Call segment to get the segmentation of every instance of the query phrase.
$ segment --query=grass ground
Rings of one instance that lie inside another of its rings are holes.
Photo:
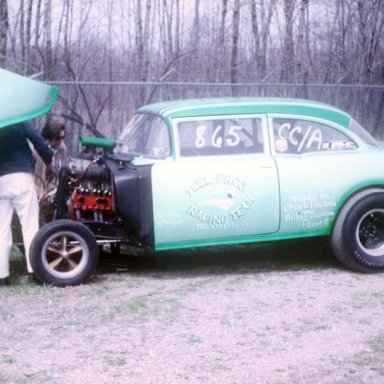
[[[365,275],[347,271],[334,260],[327,247],[320,240],[257,246],[221,247],[155,254],[146,254],[117,257],[103,256],[99,269],[88,283],[77,287],[61,288],[46,287],[29,282],[26,277],[23,256],[15,249],[12,259],[12,285],[0,288],[0,383],[31,384],[146,383],[294,384],[343,384],[384,383],[384,328],[382,317],[384,310],[383,275]]]

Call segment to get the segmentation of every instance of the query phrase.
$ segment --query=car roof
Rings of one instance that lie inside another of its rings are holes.
[[[191,99],[161,102],[146,105],[138,109],[138,113],[152,113],[167,118],[173,118],[190,117],[214,115],[221,115],[271,113],[276,113],[311,116],[326,119],[348,128],[350,123],[350,116],[345,112],[328,104],[310,100],[287,98],[236,97],[230,98],[213,98]]]

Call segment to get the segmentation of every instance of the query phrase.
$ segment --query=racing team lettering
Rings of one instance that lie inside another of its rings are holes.
[[[193,182],[185,192],[187,196],[193,199],[193,201],[186,210],[186,214],[191,217],[197,219],[196,230],[243,228],[248,226],[248,222],[243,220],[243,217],[254,204],[254,198],[246,193],[247,183],[238,177],[225,174],[217,174],[214,178],[202,177]],[[229,187],[229,189],[225,188],[222,195],[209,197],[199,196],[199,191],[214,185]]]

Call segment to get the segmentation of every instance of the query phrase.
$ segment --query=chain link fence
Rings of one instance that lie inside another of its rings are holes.
[[[137,107],[149,103],[160,101],[192,98],[215,97],[247,96],[258,97],[287,97],[311,99],[332,104],[348,112],[378,139],[382,139],[384,135],[384,86],[349,85],[287,84],[264,83],[254,84],[208,83],[120,82],[53,82],[60,90],[59,100],[53,110],[52,115],[63,119],[67,125],[68,131],[66,142],[71,155],[76,155],[79,149],[79,136],[98,136],[112,138],[117,138],[120,132],[134,112]]]

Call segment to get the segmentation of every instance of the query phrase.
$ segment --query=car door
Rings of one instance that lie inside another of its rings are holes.
[[[253,236],[277,232],[279,225],[279,194],[278,179],[275,162],[271,156],[267,139],[267,124],[266,116],[236,116],[193,118],[178,119],[173,121],[175,148],[175,161],[155,164],[152,169],[153,211],[156,249],[162,249],[198,245],[230,243]]]
[[[368,158],[362,154],[356,141],[341,128],[325,120],[302,116],[272,115],[269,124],[273,130],[274,152],[279,174],[281,197],[281,235],[298,233],[300,236],[311,235],[328,234],[332,225],[340,199],[358,183],[361,176],[358,171],[356,154],[359,154],[359,162],[361,171],[365,161],[368,167]]]

